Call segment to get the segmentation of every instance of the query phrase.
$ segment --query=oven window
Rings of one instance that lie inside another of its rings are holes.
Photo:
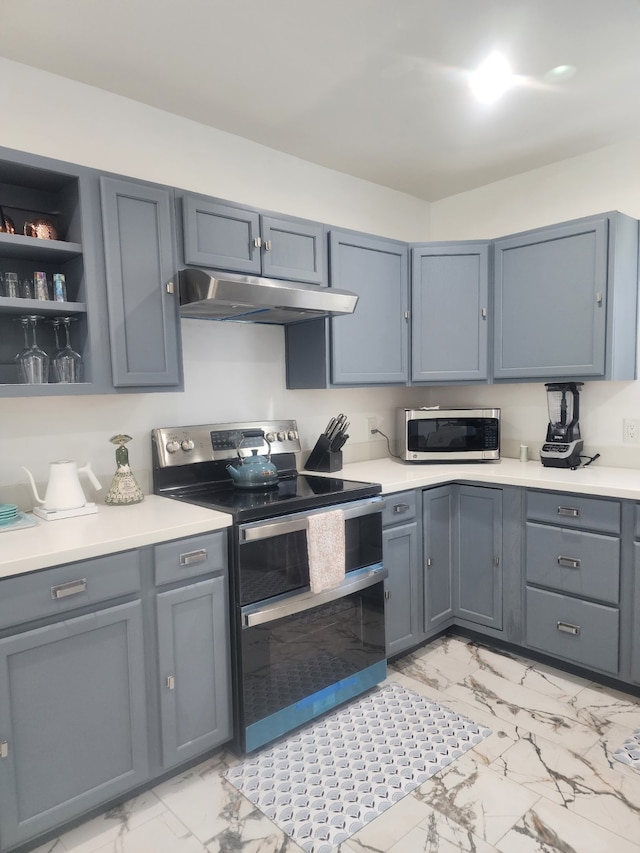
[[[258,602],[284,593],[308,587],[309,583],[306,531],[299,530],[281,535],[240,544],[238,570],[241,605]],[[382,562],[382,530],[380,512],[345,520],[346,572]]]
[[[363,590],[332,602],[268,623],[242,629],[241,636],[242,649],[241,686],[244,725],[249,726],[385,659],[384,608],[383,582],[379,582]]]
[[[449,419],[445,418],[415,419],[408,421],[407,429],[408,450],[414,452],[423,452],[436,451],[440,452],[473,451],[481,451],[486,449],[485,434],[488,419],[479,418]]]

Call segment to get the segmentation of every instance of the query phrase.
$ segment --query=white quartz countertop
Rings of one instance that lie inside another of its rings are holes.
[[[228,514],[153,495],[147,495],[141,503],[128,506],[115,506],[99,505],[96,514],[52,521],[39,520],[36,526],[13,530],[6,528],[0,531],[0,578],[103,555],[225,528],[231,525],[233,518]]]
[[[474,482],[480,484],[511,485],[523,487],[640,500],[640,469],[612,468],[600,466],[597,461],[589,466],[575,470],[543,467],[539,461],[521,462],[515,459],[504,458],[498,462],[445,464],[429,463],[409,463],[389,458],[347,464],[332,476],[361,481],[381,483],[383,493],[433,486],[456,481]]]

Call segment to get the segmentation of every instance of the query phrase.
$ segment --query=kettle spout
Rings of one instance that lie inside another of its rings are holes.
[[[85,466],[77,468],[80,473],[86,473],[90,481],[94,487],[98,491],[102,489],[101,485],[94,473],[91,467],[91,463],[89,461]]]
[[[41,505],[44,504],[44,500],[39,497],[35,483],[34,479],[30,471],[24,466],[19,466],[24,470],[28,476],[34,498],[37,503]]]
[[[239,471],[234,465],[230,464],[226,466],[226,470],[228,471],[231,476],[233,480],[238,480],[239,476]]]

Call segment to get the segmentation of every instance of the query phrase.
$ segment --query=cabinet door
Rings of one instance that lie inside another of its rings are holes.
[[[459,507],[458,522],[458,564],[456,590],[457,606],[455,615],[472,622],[501,630],[503,621],[502,610],[502,492],[498,489],[460,485],[458,495]]]
[[[331,321],[332,348],[331,380],[334,385],[349,384],[406,384],[408,377],[408,251],[406,243],[332,231],[330,235],[330,278],[332,286],[354,292],[360,296],[355,312],[351,315],[335,318]]]
[[[453,615],[452,574],[453,544],[453,493],[450,486],[423,491],[423,540],[424,562],[424,623],[425,631],[429,632],[446,627]]]
[[[193,757],[230,739],[231,735],[229,656],[228,598],[225,578],[219,577],[157,594],[157,603],[163,766],[167,768]]]
[[[171,190],[102,176],[101,191],[113,381],[115,387],[177,386],[181,381],[179,326],[175,288],[171,284],[175,271],[174,239]]]
[[[383,530],[383,562],[389,573],[385,583],[385,623],[387,656],[394,655],[416,645],[419,641],[418,586],[418,574],[419,568],[417,546],[417,522]]]
[[[607,300],[607,256],[608,222],[606,218],[594,218],[583,222],[551,227],[495,241],[495,378],[537,378],[602,376],[605,372],[605,339]]]
[[[488,375],[488,299],[489,243],[462,243],[460,244],[435,244],[412,249],[412,354],[411,379],[415,382],[429,382],[486,380]]]
[[[631,661],[631,678],[635,683],[640,683],[640,542],[635,541],[633,544],[633,606]]]
[[[323,284],[325,277],[325,258],[326,250],[324,225],[283,217],[261,216],[262,253],[262,271],[264,276],[316,284]]]
[[[188,195],[183,198],[184,253],[185,263],[193,265],[258,275],[261,271],[261,260],[259,214],[254,211]]]
[[[7,756],[0,759],[0,835],[3,848],[15,845],[147,781],[148,772],[141,604],[135,601],[0,640],[0,741],[7,741]]]

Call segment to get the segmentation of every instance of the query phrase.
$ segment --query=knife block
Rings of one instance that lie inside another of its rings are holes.
[[[330,451],[330,444],[329,439],[323,435],[318,439],[305,464],[306,470],[325,472],[333,472],[341,470],[343,462],[341,451]]]

